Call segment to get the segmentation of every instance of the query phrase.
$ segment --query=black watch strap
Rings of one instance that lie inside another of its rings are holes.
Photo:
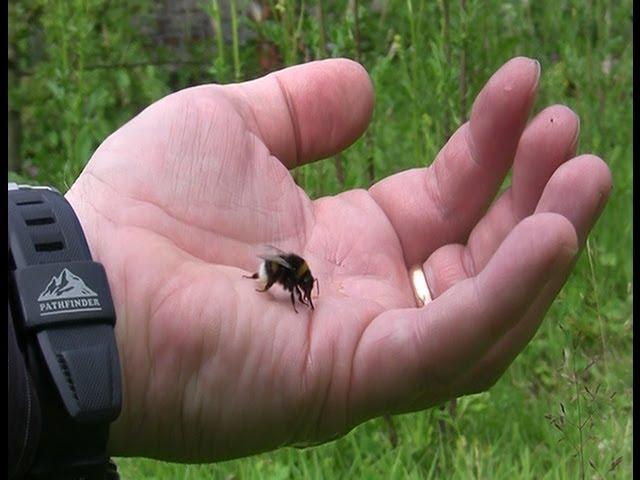
[[[19,186],[9,183],[8,200],[8,222],[10,277],[10,301],[18,333],[26,355],[26,363],[36,387],[42,410],[42,429],[35,459],[29,475],[33,478],[118,478],[106,452],[109,425],[119,414],[121,406],[121,387],[120,366],[114,332],[115,314],[106,274],[102,265],[93,261],[80,224],[72,208],[60,193],[50,188]]]

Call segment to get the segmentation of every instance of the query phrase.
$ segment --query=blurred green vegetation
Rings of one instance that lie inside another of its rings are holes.
[[[538,336],[491,391],[460,400],[455,418],[438,409],[394,418],[400,445],[391,449],[383,421],[373,419],[338,441],[306,450],[286,449],[236,461],[202,466],[188,466],[137,459],[119,459],[124,478],[631,478],[632,305],[632,1],[609,2],[598,0],[516,1],[332,0],[304,3],[282,0],[257,3],[211,0],[194,4],[215,28],[210,36],[184,35],[190,40],[178,49],[173,41],[154,36],[161,27],[155,1],[29,0],[9,3],[10,117],[14,122],[17,163],[9,173],[10,179],[54,185],[65,192],[102,141],[149,104],[174,90],[205,82],[225,83],[254,78],[279,67],[319,58],[344,56],[360,60],[370,73],[377,93],[373,121],[362,139],[334,159],[298,168],[293,175],[312,197],[333,194],[347,188],[368,187],[373,181],[404,169],[428,165],[458,125],[467,119],[474,97],[493,72],[508,59],[519,54],[539,59],[543,68],[535,112],[555,102],[569,105],[582,118],[579,153],[594,152],[610,164],[615,184],[609,204],[596,227],[572,277],[552,307]]]

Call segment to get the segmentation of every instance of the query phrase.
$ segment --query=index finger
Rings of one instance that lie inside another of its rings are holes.
[[[370,192],[392,223],[401,241],[407,264],[421,263],[437,248],[448,243],[464,243],[470,231],[484,213],[497,191],[514,158],[518,143],[535,96],[540,72],[540,64],[535,60],[519,57],[508,62],[491,77],[474,102],[470,120],[458,129],[440,152],[431,167],[406,171],[383,180],[372,187]]]

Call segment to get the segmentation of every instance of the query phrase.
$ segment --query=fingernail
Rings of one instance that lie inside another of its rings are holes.
[[[539,78],[541,70],[541,66],[540,62],[536,59],[532,59],[535,65],[537,73],[537,77]]]
[[[611,192],[613,188],[613,184],[611,184],[609,190],[607,191],[599,191],[598,207],[598,214],[600,214],[604,208],[609,199]]]
[[[533,90],[535,91],[537,89],[539,82],[541,74],[541,66],[540,62],[536,59],[532,59],[532,63],[534,64],[536,78],[535,79]]]
[[[569,154],[574,155],[577,150],[580,133],[581,125],[579,116],[573,112],[575,116],[577,124],[577,126],[574,135],[570,144]]]
[[[578,248],[574,247],[567,246],[563,248],[563,252],[559,256],[559,257],[556,261],[553,268],[554,272],[562,274],[566,272],[571,269],[577,258]]]

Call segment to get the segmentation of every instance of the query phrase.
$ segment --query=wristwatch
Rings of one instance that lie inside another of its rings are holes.
[[[93,261],[80,224],[71,206],[57,190],[47,187],[36,187],[8,183],[9,305],[27,368],[33,381],[41,408],[42,428],[34,461],[28,474],[29,478],[108,479],[117,478],[117,472],[106,451],[110,423],[119,415],[121,407],[121,372],[114,330],[116,318],[106,273],[102,265]]]

